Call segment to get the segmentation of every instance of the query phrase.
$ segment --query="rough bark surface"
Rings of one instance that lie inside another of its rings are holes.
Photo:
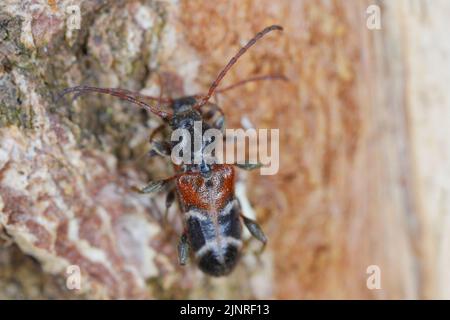
[[[255,1],[22,1],[8,0],[0,5],[0,233],[0,298],[394,298],[447,297],[445,266],[449,264],[448,246],[449,180],[448,159],[449,141],[448,94],[442,84],[449,82],[439,69],[448,64],[449,48],[444,44],[445,24],[436,22],[450,11],[445,1],[439,1],[435,10],[424,1],[375,1],[382,9],[382,30],[369,30],[366,26],[366,10],[370,1],[259,0]],[[289,83],[273,81],[249,84],[217,97],[227,116],[227,127],[236,128],[251,122],[256,128],[280,128],[280,171],[276,176],[242,175],[239,191],[247,195],[270,241],[267,249],[259,259],[253,252],[259,247],[251,241],[237,270],[228,278],[212,279],[205,276],[192,265],[182,268],[177,265],[176,246],[182,227],[177,208],[169,213],[169,225],[163,225],[160,218],[164,205],[164,196],[149,197],[137,194],[131,188],[170,174],[170,165],[164,161],[145,157],[149,134],[161,122],[126,103],[105,96],[87,95],[72,103],[70,99],[56,100],[57,92],[69,86],[84,84],[106,87],[119,87],[154,95],[176,96],[205,92],[224,64],[251,36],[269,24],[282,24],[286,31],[270,35],[251,49],[227,75],[224,85],[256,75],[282,73],[290,79]],[[78,264],[82,273],[82,290],[73,291],[66,289],[66,267]],[[378,265],[382,272],[382,290],[368,290],[366,268],[371,265]],[[69,31],[66,9],[70,5],[81,6],[81,29]],[[422,59],[443,82],[427,78]],[[431,38],[437,49],[428,53]],[[434,178],[432,170],[438,170],[440,179]],[[440,95],[428,96],[432,88]],[[435,107],[428,114],[427,104]]]

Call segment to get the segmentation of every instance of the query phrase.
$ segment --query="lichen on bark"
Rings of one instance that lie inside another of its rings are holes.
[[[171,170],[167,162],[147,159],[149,133],[161,122],[132,105],[103,96],[89,95],[72,102],[69,96],[58,100],[58,93],[68,86],[87,84],[103,87],[120,87],[158,95],[161,88],[167,96],[181,94],[185,90],[199,90],[194,81],[199,63],[193,49],[186,44],[174,21],[180,13],[177,3],[161,1],[58,1],[56,5],[45,1],[7,1],[0,8],[0,211],[1,233],[7,244],[0,247],[0,281],[14,289],[4,291],[5,298],[176,298],[199,297],[252,297],[258,294],[248,281],[242,282],[257,261],[248,256],[230,279],[207,279],[192,264],[184,269],[177,265],[176,244],[182,227],[179,214],[173,209],[169,216],[174,231],[163,229],[158,217],[164,206],[164,195],[152,197],[137,194],[132,188],[151,178],[167,175]],[[65,10],[68,5],[79,5],[82,13],[81,29],[67,32],[67,14]],[[81,271],[81,290],[67,290],[67,266],[78,265]],[[260,272],[266,272],[271,263],[267,262]],[[17,277],[22,285],[13,286]]]

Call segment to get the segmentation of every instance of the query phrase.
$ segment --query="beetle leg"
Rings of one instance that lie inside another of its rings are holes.
[[[265,246],[267,242],[267,238],[261,228],[256,221],[246,217],[242,214],[241,215],[242,217],[245,225],[249,231],[252,235],[254,237],[258,240],[263,243],[263,246]]]
[[[170,156],[171,152],[171,148],[170,143],[163,141],[153,141],[151,150],[149,152],[149,156],[152,157],[157,155],[165,157]]]
[[[149,193],[156,193],[162,191],[168,187],[173,179],[177,177],[179,175],[174,175],[174,176],[161,180],[152,181],[150,182],[145,186],[141,188],[133,188],[137,191],[144,194]]]
[[[244,224],[247,228],[252,236],[259,240],[263,245],[261,252],[263,251],[267,243],[267,238],[261,228],[257,222],[245,216],[242,212],[242,208],[239,199],[236,199],[236,203],[235,204],[237,207],[243,220]]]
[[[157,192],[162,191],[165,187],[167,182],[165,181],[167,180],[160,180],[156,181],[152,181],[145,186],[141,188],[138,188],[137,191],[144,194],[149,193]]]
[[[189,245],[186,233],[184,232],[181,236],[179,241],[178,248],[178,254],[179,264],[185,266],[189,255]]]
[[[153,142],[155,136],[159,133],[164,130],[165,126],[164,124],[160,124],[159,126],[154,129],[151,133],[149,137],[149,141],[152,142]]]
[[[175,199],[175,189],[171,189],[167,194],[165,204],[165,209],[164,218],[164,223],[166,223],[167,222],[168,212],[170,208],[173,204]]]
[[[263,164],[258,162],[259,163],[251,163],[247,162],[243,164],[235,164],[238,168],[243,169],[249,171],[260,168],[264,165]]]
[[[149,137],[149,141],[151,144],[151,149],[149,152],[149,156],[152,157],[157,155],[164,156],[169,156],[171,152],[171,145],[169,142],[163,141],[157,141],[154,139],[157,134],[164,130],[165,126],[166,125],[162,124],[155,129],[153,131],[150,135]]]

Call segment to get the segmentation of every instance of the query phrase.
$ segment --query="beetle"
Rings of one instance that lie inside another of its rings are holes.
[[[242,245],[242,222],[247,227],[251,234],[265,246],[267,239],[259,225],[253,220],[243,215],[239,202],[234,192],[235,178],[235,166],[249,171],[260,166],[248,163],[242,164],[233,164],[207,163],[203,160],[199,163],[184,163],[174,166],[176,172],[174,176],[161,180],[151,182],[138,191],[142,193],[150,193],[170,189],[167,195],[166,204],[166,213],[176,197],[184,214],[185,229],[179,240],[178,249],[178,257],[181,265],[185,265],[189,256],[189,249],[193,250],[198,267],[205,273],[212,276],[221,276],[228,275],[235,267],[240,257]],[[87,86],[78,86],[65,89],[61,92],[61,96],[71,93],[76,93],[74,99],[80,95],[89,92],[108,94],[133,103],[160,117],[173,130],[183,128],[193,134],[195,121],[201,121],[203,132],[211,128],[224,130],[224,113],[217,105],[209,102],[211,96],[215,93],[226,91],[248,82],[253,81],[276,79],[286,80],[285,76],[275,75],[253,77],[222,89],[217,89],[220,82],[231,68],[244,53],[260,39],[268,33],[275,30],[282,31],[283,27],[276,25],[271,25],[259,32],[229,60],[228,64],[223,68],[211,85],[207,94],[203,96],[199,95],[187,96],[174,99],[148,96],[122,89],[102,88]],[[153,140],[154,132],[150,139],[152,143],[151,155],[169,156],[174,143]],[[145,98],[156,100],[159,104],[166,103],[172,111],[167,111],[144,102]],[[208,145],[208,141],[202,141],[200,152]],[[208,112],[204,111],[209,108]]]

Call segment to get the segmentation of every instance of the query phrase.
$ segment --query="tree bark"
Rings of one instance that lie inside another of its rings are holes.
[[[47,1],[29,2],[10,0],[0,4],[0,229],[0,298],[290,298],[450,298],[446,266],[450,263],[449,248],[450,114],[447,67],[450,48],[445,39],[450,6],[443,0],[432,2],[407,0],[374,2],[381,8],[381,30],[372,30],[366,27],[367,8],[374,1],[268,1]],[[250,122],[256,128],[280,128],[280,170],[274,177],[240,173],[238,190],[253,205],[254,213],[268,235],[269,245],[260,258],[255,253],[259,245],[251,240],[238,267],[228,278],[209,279],[191,263],[186,267],[177,266],[176,244],[182,229],[181,215],[176,207],[169,212],[167,226],[161,220],[165,195],[147,196],[134,193],[133,187],[171,174],[170,162],[146,157],[149,134],[162,122],[134,106],[107,96],[87,95],[73,101],[68,97],[58,100],[58,93],[66,87],[83,84],[104,87],[120,87],[151,95],[176,97],[186,94],[205,93],[220,70],[248,39],[270,24],[283,24],[284,32],[270,34],[256,44],[227,75],[222,86],[256,75],[285,74],[290,82],[271,81],[248,84],[217,97],[231,129]],[[81,289],[69,290],[67,268],[74,265],[81,269]],[[376,266],[381,271],[381,289],[370,289],[367,285],[369,266]],[[80,28],[76,30],[76,13],[72,6],[79,6],[81,15]]]

